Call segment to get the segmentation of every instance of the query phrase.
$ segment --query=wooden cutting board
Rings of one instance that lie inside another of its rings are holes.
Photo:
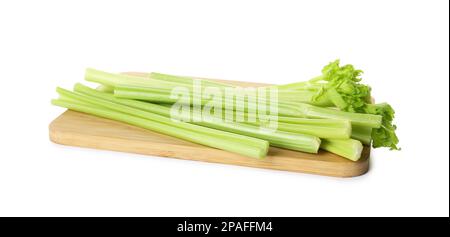
[[[49,127],[50,140],[56,143],[65,145],[117,151],[165,157],[244,166],[307,173],[330,176],[345,177],[352,177],[361,175],[367,172],[369,168],[370,147],[365,147],[361,159],[356,162],[351,161],[334,154],[322,150],[317,154],[312,154],[271,147],[267,157],[259,160],[189,142],[123,123],[78,112],[68,110],[52,121]],[[247,86],[257,86],[264,84],[232,81],[226,81],[236,85]],[[144,73],[126,73],[140,76],[147,75]]]

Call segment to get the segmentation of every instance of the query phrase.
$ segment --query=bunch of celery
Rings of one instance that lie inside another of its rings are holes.
[[[339,60],[330,63],[323,68],[322,75],[316,77],[308,81],[276,86],[279,92],[278,96],[279,100],[279,114],[293,117],[326,118],[346,119],[352,122],[353,131],[352,138],[359,140],[365,144],[370,144],[371,140],[374,148],[381,147],[388,147],[395,150],[399,149],[397,145],[399,141],[395,133],[396,127],[393,123],[394,111],[388,103],[372,104],[371,89],[368,85],[360,83],[362,70],[357,70],[351,65],[339,66]],[[186,85],[192,85],[194,78],[174,76],[160,73],[150,73],[149,78],[157,82],[165,82],[178,83]],[[121,83],[118,83],[123,85],[115,88],[114,93],[118,96],[126,98],[140,98],[146,100],[152,101],[152,98],[139,97],[142,95],[148,95],[153,93],[143,93],[146,89],[144,87],[139,90],[131,89]],[[207,80],[203,80],[202,83],[219,87],[231,86],[225,84]],[[168,102],[171,100],[162,98],[165,93],[164,90],[159,90],[160,100]],[[340,112],[333,112],[327,107],[333,107],[338,108]],[[366,115],[379,115],[377,116],[364,116]],[[347,112],[351,113],[342,113],[342,111]]]
[[[329,151],[354,161],[359,160],[363,148],[363,144],[397,149],[398,140],[392,123],[394,112],[388,104],[371,104],[370,87],[359,83],[361,71],[355,69],[350,65],[339,67],[339,61],[335,61],[324,67],[322,75],[305,82],[269,87],[278,89],[277,119],[277,131],[268,131],[261,129],[267,121],[257,119],[241,121],[235,118],[230,121],[221,119],[196,121],[193,117],[200,116],[199,112],[211,102],[202,95],[202,91],[196,91],[194,84],[200,82],[202,86],[213,87],[226,94],[227,88],[238,88],[232,85],[206,79],[199,80],[191,77],[183,77],[157,73],[152,73],[144,77],[109,73],[91,69],[86,70],[85,80],[98,83],[100,87],[95,90],[77,83],[74,88],[74,92],[58,88],[59,99],[53,100],[53,104],[74,110],[120,121],[197,143],[247,156],[260,158],[266,156],[268,145],[305,152],[317,153],[319,148]],[[172,96],[173,90],[179,87],[189,90],[190,98],[185,102],[192,110],[188,113],[170,113],[175,104],[180,102]],[[259,97],[255,94],[248,94],[246,99],[269,104],[269,99]],[[227,111],[225,98],[219,114],[223,117]],[[249,116],[248,110],[237,111],[237,105],[230,110]],[[201,110],[196,110],[194,101],[198,102]]]

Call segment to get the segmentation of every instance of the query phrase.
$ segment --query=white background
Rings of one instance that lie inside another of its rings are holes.
[[[363,1],[110,1],[104,1],[1,1],[0,6],[0,89],[1,108],[0,191],[0,216],[293,216],[449,216],[449,59],[448,0]],[[273,83],[284,83],[305,80],[319,74],[322,66],[337,58],[365,70],[364,81],[372,86],[374,96],[378,102],[387,101],[395,107],[402,151],[396,152],[380,149],[373,151],[370,173],[357,178],[345,179],[239,167],[61,146],[51,143],[48,138],[48,124],[64,110],[50,105],[50,99],[56,97],[55,86],[69,87],[83,79],[84,69],[90,67],[113,72],[130,71],[156,71],[176,74]]]

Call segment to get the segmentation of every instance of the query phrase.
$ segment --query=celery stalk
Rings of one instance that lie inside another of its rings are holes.
[[[314,119],[304,118],[286,117],[278,116],[278,122],[277,120],[278,127],[276,128],[280,131],[312,135],[321,138],[347,139],[351,137],[352,132],[352,128],[351,124],[348,120],[332,119]],[[257,119],[253,122],[246,120],[240,123],[248,124],[261,127],[263,123]],[[168,109],[173,105],[169,104],[159,104]],[[224,114],[226,110],[222,109],[222,114]],[[236,122],[235,118],[233,121]]]
[[[298,113],[299,117],[303,116],[311,118],[319,118],[338,119],[347,120],[351,121],[352,125],[356,125],[365,126],[372,128],[379,128],[381,125],[382,117],[379,115],[356,113],[347,112],[329,108],[324,108],[307,104],[298,103],[296,107],[298,109]]]
[[[278,129],[282,131],[286,131],[290,132],[307,134],[316,136],[320,138],[346,139],[350,137],[351,133],[351,127],[350,122],[345,120],[341,120],[343,125],[333,126],[340,122],[339,120],[322,119],[330,121],[328,125],[322,125],[298,124],[292,123],[278,122]],[[321,118],[317,120],[322,120]]]
[[[193,122],[196,124],[213,128],[217,129],[259,138],[269,141],[272,146],[294,150],[311,153],[317,153],[320,145],[321,141],[318,137],[310,135],[289,132],[279,131],[272,131],[266,132],[258,127],[250,125],[243,124],[231,122],[220,123],[208,122]]]
[[[367,85],[360,83],[362,71],[355,69],[351,64],[340,66],[340,60],[335,60],[324,67],[321,75],[307,81],[268,87],[274,87],[283,92],[278,95],[280,103],[305,103],[325,107],[335,106],[344,111],[378,115],[382,116],[381,126],[371,127],[371,138],[373,147],[388,147],[392,150],[400,150],[397,146],[399,140],[396,134],[396,127],[393,123],[394,111],[390,105],[386,103],[378,104],[373,104],[371,98],[371,88]],[[359,139],[368,144],[369,139],[365,136]],[[167,80],[173,80],[169,75],[161,78]],[[181,81],[182,77],[177,80]],[[357,136],[362,134],[354,134]]]
[[[372,128],[368,127],[353,125],[352,127],[352,131],[351,136],[352,138],[360,141],[364,144],[366,145],[370,145],[372,140]]]
[[[114,87],[110,86],[102,85],[99,86],[95,89],[102,92],[110,93],[114,93]]]
[[[120,88],[116,87],[114,90],[114,95],[119,98],[131,99],[138,100],[143,100],[151,102],[160,103],[174,103],[178,100],[175,98],[171,98],[169,94],[156,92],[152,92],[150,93],[147,91],[132,90]]]
[[[185,84],[175,83],[147,78],[136,76],[121,74],[110,73],[94,69],[88,68],[85,73],[85,80],[88,81],[99,83],[106,86],[112,87],[116,87],[120,85],[126,85],[138,87],[159,88],[169,88],[177,86],[186,86]]]
[[[212,121],[192,122],[192,123],[207,127],[258,138],[269,141],[271,145],[283,148],[312,153],[317,153],[320,145],[320,140],[318,137],[304,134],[300,134],[280,131],[265,131],[259,127],[250,125],[216,120],[217,121]],[[116,98],[110,94],[100,92],[77,83],[74,88],[76,92],[114,102],[141,110],[162,115],[167,117],[171,116],[170,111],[167,107],[145,102],[125,99]],[[174,119],[186,120],[190,120],[190,118],[180,116]],[[145,116],[145,114],[134,112],[140,116]]]
[[[340,156],[344,157],[353,161],[356,161],[360,159],[363,148],[363,146],[361,142],[357,140],[351,139],[322,139],[321,149],[334,153]]]
[[[194,80],[199,78],[188,77],[182,76],[178,76],[160,73],[155,72],[151,72],[153,73],[150,73],[149,78],[155,79],[157,80],[166,81],[188,85],[192,85]],[[203,85],[206,86],[212,86],[221,88],[230,87],[230,85],[228,84],[214,81],[205,79],[199,79],[201,80]]]
[[[173,81],[165,81],[127,75],[108,73],[92,69],[87,69],[86,72],[85,79],[89,81],[97,82],[102,84],[116,87],[115,90],[119,97],[124,97],[130,99],[138,99],[152,101],[153,99],[157,102],[162,102],[173,103],[174,101],[167,92],[168,88],[172,88],[176,86],[184,85],[184,86],[188,85],[187,83],[183,84]],[[354,113],[341,111],[327,108],[323,108],[302,103],[284,102],[279,102],[279,114],[282,115],[313,118],[328,118],[350,120],[352,124],[376,128],[380,128],[382,116],[378,115]],[[164,93],[156,92],[157,88],[165,91]],[[127,86],[127,90],[123,88]]]
[[[321,138],[347,139],[351,137],[352,131],[352,127],[350,121],[346,120],[336,119],[319,119],[303,118],[291,117],[277,116],[277,121],[278,125],[277,130],[312,135]],[[261,126],[262,122],[258,119],[254,119],[256,120],[252,122],[246,120],[242,123],[250,124],[256,126]],[[169,108],[173,105],[169,104],[159,104],[167,108]],[[225,116],[225,109],[222,109],[223,116]],[[248,117],[244,118],[248,120]],[[235,117],[234,120],[236,122]]]
[[[262,141],[258,139],[254,139],[250,137],[240,136],[232,133],[224,132],[218,133],[218,131],[213,129],[203,127],[179,121],[175,122],[168,118],[157,114],[137,109],[127,106],[115,102],[102,99],[97,97],[84,94],[80,93],[75,93],[61,88],[57,88],[57,92],[61,95],[72,98],[85,103],[89,103],[93,104],[97,106],[102,106],[106,108],[129,114],[135,116],[147,119],[166,124],[172,126],[197,132],[201,132],[207,134],[214,134],[225,139],[234,139],[244,143],[252,144],[257,145],[265,149],[267,145],[267,141]]]
[[[285,102],[283,103],[278,103],[278,114],[284,116],[298,117],[319,118],[349,120],[352,124],[374,128],[379,128],[381,125],[382,117],[379,115],[347,112],[329,108],[324,108],[302,103]],[[143,100],[151,102],[164,103],[173,103],[177,100],[172,98],[168,94],[157,92],[153,89],[148,89],[143,88],[137,89],[130,87],[125,88],[121,85],[120,85],[114,89],[114,95],[120,98],[134,99]],[[204,98],[201,102],[204,104],[209,101]],[[224,99],[222,103],[226,103]]]
[[[268,150],[268,142],[263,140],[253,138],[216,130],[181,122],[174,122],[162,116],[151,114],[147,112],[145,115],[146,119],[142,118],[145,111],[140,112],[140,117],[132,115],[135,111],[128,108],[125,109],[118,104],[101,100],[67,91],[59,88],[58,91],[64,97],[71,97],[72,99],[81,101],[81,103],[61,99],[52,101],[53,104],[70,109],[95,115],[123,122],[158,132],[176,137],[193,142],[220,149],[251,157],[260,158],[264,157]],[[110,109],[114,106],[115,110]]]
[[[371,138],[374,147],[389,147],[397,150],[398,139],[395,133],[396,126],[393,124],[394,110],[387,104],[370,105],[370,87],[360,83],[362,71],[354,69],[352,65],[339,66],[339,59],[324,67],[321,75],[305,82],[292,83],[287,85],[275,86],[279,91],[279,115],[296,117],[342,119],[350,121],[352,125],[371,128]],[[174,99],[170,98],[169,91],[175,87],[180,86],[186,87],[192,91],[193,77],[181,77],[158,73],[151,73],[147,77],[131,76],[103,72],[88,68],[86,72],[86,80],[96,82],[116,88],[115,94],[119,97],[133,99],[137,99],[162,103],[174,103]],[[212,81],[204,79],[200,82],[207,86],[215,86],[222,89],[226,87],[236,87],[225,83]],[[355,133],[354,137],[361,140],[365,143],[369,143],[369,139],[361,134]],[[126,87],[141,88],[137,90],[131,89],[124,91]],[[339,110],[321,107],[336,106]],[[147,92],[148,88],[153,91]]]

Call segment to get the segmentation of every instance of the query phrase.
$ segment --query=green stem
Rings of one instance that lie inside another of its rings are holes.
[[[278,122],[278,129],[282,131],[286,131],[290,132],[307,134],[316,136],[320,138],[348,139],[351,134],[351,127],[350,122],[345,120],[341,120],[343,125],[339,126],[333,126],[341,122],[338,120],[333,120],[323,119],[331,122],[323,125],[301,124],[291,123]]]
[[[363,151],[363,146],[361,142],[357,140],[351,139],[324,139],[322,140],[321,149],[325,150],[336,154],[351,160],[356,161],[360,159],[362,151]]]
[[[85,95],[75,93],[59,88],[57,90],[59,94],[65,97],[69,97],[73,99],[72,101],[60,100],[53,101],[54,105],[59,105],[70,109],[120,121],[152,130],[158,132],[201,144],[221,149],[252,157],[260,158],[264,157],[268,149],[268,142],[263,140],[253,138],[216,130],[181,122],[175,122],[165,117],[139,110],[108,101]],[[72,102],[73,100],[81,101],[81,103]]]
[[[378,128],[381,126],[382,116],[378,115],[348,112],[342,111],[336,109],[319,107],[306,104],[298,103],[296,107],[293,107],[293,109],[297,109],[297,116],[300,117],[318,118],[339,119],[348,120],[354,125],[364,126],[372,128]]]
[[[332,119],[315,119],[305,118],[287,117],[280,116],[276,117],[277,121],[277,129],[280,131],[285,131],[294,133],[298,133],[312,135],[321,138],[349,139],[352,133],[352,128],[351,124],[348,120]],[[250,115],[245,114],[243,122],[238,122],[234,116],[235,111],[231,111],[233,114],[233,121],[235,122],[249,124],[255,126],[263,127],[268,121],[262,122],[256,117],[254,121],[250,121],[248,117]],[[160,105],[169,109],[173,104],[160,104]],[[226,110],[222,108],[222,117],[225,117]],[[193,110],[192,105],[190,110]]]
[[[351,136],[352,138],[360,141],[364,144],[366,145],[370,145],[372,140],[372,128],[363,126],[353,125],[352,128],[352,132]]]
[[[329,108],[324,108],[303,103],[287,102],[278,102],[278,114],[282,116],[302,117],[313,118],[321,118],[336,119],[349,120],[352,124],[374,128],[379,128],[381,125],[381,116],[378,115],[368,114],[347,112]],[[169,94],[158,93],[153,89],[147,90],[143,88],[138,89],[131,87],[124,88],[123,85],[116,87],[114,92],[116,97],[122,98],[143,100],[151,102],[166,103],[175,103],[177,99],[171,98]],[[227,101],[225,97],[222,101],[223,105],[227,102],[234,103],[234,101]],[[210,100],[202,99],[200,103],[204,104]],[[191,91],[191,96],[193,96]]]
[[[262,139],[269,141],[271,145],[275,146],[304,152],[317,153],[320,145],[320,140],[318,137],[304,134],[300,134],[280,131],[266,131],[260,127],[220,120],[206,121],[204,120],[200,122],[192,121],[191,116],[187,117],[183,115],[175,114],[170,114],[170,108],[146,102],[117,98],[109,94],[103,93],[77,83],[75,86],[75,91],[89,96],[96,97],[115,102],[122,105],[134,107],[136,109],[158,114],[167,117],[184,121],[189,121],[195,124],[221,130]]]

